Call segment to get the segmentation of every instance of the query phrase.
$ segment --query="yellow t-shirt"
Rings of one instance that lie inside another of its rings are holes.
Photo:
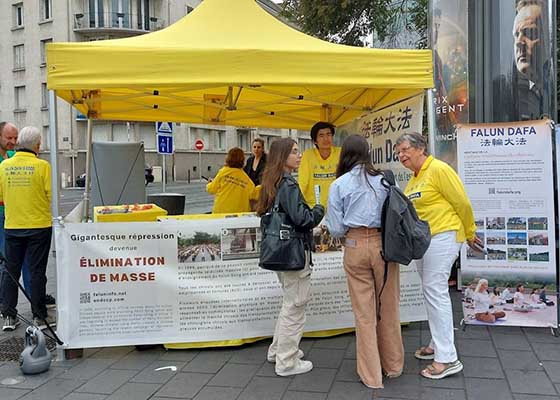
[[[311,208],[316,204],[315,197],[315,185],[319,185],[320,189],[320,204],[326,207],[328,202],[328,194],[331,183],[336,179],[336,171],[340,157],[341,147],[332,147],[331,153],[327,159],[323,159],[320,155],[318,149],[314,147],[305,151],[302,157],[298,173],[298,182],[306,202]]]
[[[255,189],[255,185],[244,171],[240,168],[232,168],[224,165],[219,171],[215,178],[207,184],[207,192],[216,195],[212,211],[212,213],[227,213],[250,212],[250,200],[257,200],[259,191]]]
[[[0,202],[3,201],[5,205],[5,229],[26,229],[47,228],[52,226],[52,216],[50,207],[51,197],[51,171],[50,164],[46,161],[38,158],[34,153],[19,151],[12,157],[0,163]]]
[[[432,235],[453,230],[457,231],[457,242],[463,242],[467,239],[474,239],[476,228],[472,206],[459,177],[455,171],[446,163],[429,156],[423,165],[418,175],[411,178],[404,192],[415,206],[419,218],[429,223]]]

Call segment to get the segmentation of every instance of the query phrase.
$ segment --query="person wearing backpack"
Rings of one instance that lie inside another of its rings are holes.
[[[416,261],[417,268],[422,281],[422,286],[432,340],[429,345],[420,347],[415,353],[416,358],[424,360],[433,360],[431,364],[420,372],[423,377],[431,379],[439,379],[461,372],[463,366],[457,355],[454,338],[452,306],[448,290],[448,280],[452,266],[465,240],[475,251],[481,251],[484,246],[475,234],[476,228],[472,206],[458,175],[449,165],[429,155],[426,141],[420,133],[408,133],[400,136],[396,141],[395,152],[404,166],[414,172],[404,192],[412,202],[420,219],[429,223],[431,234],[431,241],[428,249],[422,258]]]
[[[274,334],[273,341],[268,350],[267,361],[275,363],[275,373],[280,376],[288,376],[310,372],[313,367],[312,361],[302,359],[303,353],[299,348],[306,318],[305,313],[306,305],[310,299],[311,281],[311,271],[312,229],[319,224],[324,215],[324,207],[318,203],[311,209],[307,204],[297,182],[290,174],[300,166],[301,158],[296,142],[290,138],[282,138],[272,143],[261,181],[262,187],[256,210],[257,215],[261,217],[261,232],[262,236],[259,265],[263,268],[276,271],[283,290],[283,299]]]
[[[363,384],[371,388],[383,388],[383,373],[388,377],[394,378],[401,375],[404,363],[404,352],[401,334],[399,310],[400,291],[398,263],[389,263],[385,282],[385,262],[381,255],[382,245],[381,241],[382,209],[388,190],[382,183],[383,174],[372,165],[367,141],[363,136],[353,135],[345,139],[342,146],[340,161],[336,173],[336,179],[330,186],[327,211],[326,226],[333,237],[345,237],[344,250],[344,264],[356,327],[357,371]]]

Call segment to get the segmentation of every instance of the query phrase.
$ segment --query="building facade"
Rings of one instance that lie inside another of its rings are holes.
[[[202,0],[5,0],[0,3],[0,47],[3,61],[0,65],[0,120],[12,121],[20,128],[31,125],[41,128],[43,136],[43,157],[49,157],[49,110],[46,63],[46,46],[53,42],[75,42],[114,39],[146,34],[169,26],[193,10]],[[238,146],[250,153],[252,140],[256,137],[263,137],[267,148],[273,139],[283,136],[291,136],[298,141],[301,148],[306,149],[312,146],[308,132],[285,129],[261,129],[257,128],[198,125],[180,123],[175,126],[174,142],[175,154],[167,158],[167,180],[186,180],[190,177],[196,178],[201,174],[213,177],[222,165],[228,149]],[[87,119],[63,100],[57,100],[59,164],[60,178],[63,187],[73,186],[76,178],[85,171],[86,136]],[[146,162],[154,166],[162,166],[162,156],[157,154],[155,124],[129,121],[93,121],[93,141],[144,142]],[[202,139],[206,145],[201,155],[202,171],[198,171],[199,153],[193,148],[196,139]],[[262,7],[274,15],[280,11],[277,5],[268,0],[258,0]]]

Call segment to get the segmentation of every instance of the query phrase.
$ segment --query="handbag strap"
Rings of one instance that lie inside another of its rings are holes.
[[[279,212],[279,194],[281,187],[282,184],[285,178],[283,177],[282,177],[278,186],[278,188],[273,205],[272,210],[272,212]]]

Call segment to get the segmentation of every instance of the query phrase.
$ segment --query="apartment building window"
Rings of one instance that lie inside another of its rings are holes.
[[[20,111],[25,110],[27,106],[26,101],[26,90],[25,86],[16,86],[14,89],[14,98],[15,110]]]
[[[40,0],[40,21],[44,21],[52,19],[52,0]]]
[[[48,109],[49,104],[48,95],[47,83],[42,83],[41,86],[41,108],[44,109]]]
[[[89,26],[93,28],[94,27],[104,27],[105,25],[104,4],[104,0],[89,0]]]
[[[226,148],[225,138],[226,134],[225,131],[217,131],[217,146],[218,150],[225,150]]]
[[[238,147],[239,147],[245,151],[249,150],[249,132],[245,131],[238,131]]]
[[[111,8],[112,26],[116,27],[125,28],[130,28],[130,18],[131,0],[112,0],[111,4]]]
[[[41,58],[41,66],[47,65],[46,64],[46,48],[47,44],[52,43],[53,40],[51,39],[43,39],[45,40],[41,40],[40,44]]]
[[[24,46],[22,43],[21,45],[17,45],[13,47],[14,62],[13,66],[14,70],[23,69],[25,68],[25,57]]]
[[[41,150],[45,151],[50,149],[50,126],[48,125],[43,125],[42,128]]]
[[[151,4],[150,0],[138,0],[137,5],[138,25],[138,29],[146,30],[150,30],[150,9]]]
[[[16,3],[18,4],[14,4],[12,9],[13,11],[13,27],[16,28],[23,27],[24,23],[24,16],[23,3]]]

